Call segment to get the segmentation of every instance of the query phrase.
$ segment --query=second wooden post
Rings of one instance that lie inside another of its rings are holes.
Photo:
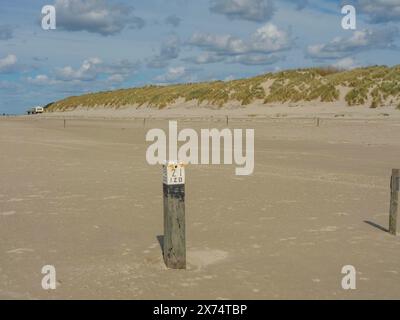
[[[173,269],[186,269],[186,246],[185,223],[185,169],[183,164],[174,162],[169,162],[163,166],[163,191],[164,213],[164,230],[163,251],[164,261],[167,267]]]
[[[392,173],[391,182],[391,193],[390,208],[389,229],[389,233],[393,235],[397,235],[397,225],[398,207],[398,203],[400,184],[400,170],[398,169],[393,169]]]

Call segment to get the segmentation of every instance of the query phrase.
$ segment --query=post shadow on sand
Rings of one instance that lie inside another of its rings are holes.
[[[164,254],[164,235],[159,235],[156,237],[159,243],[161,250],[163,256]]]
[[[389,231],[389,229],[383,227],[373,222],[369,221],[364,221],[364,223],[365,223],[380,230],[388,233]]]

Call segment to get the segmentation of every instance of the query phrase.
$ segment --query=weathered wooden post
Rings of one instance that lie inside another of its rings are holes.
[[[185,169],[183,163],[169,162],[163,165],[163,191],[164,213],[164,230],[163,251],[164,261],[167,267],[173,269],[186,269],[186,247],[185,224]]]
[[[320,119],[318,116],[317,121],[317,127],[320,127]]]
[[[391,194],[390,207],[389,228],[389,233],[393,235],[397,235],[397,226],[398,204],[398,198],[400,187],[400,170],[398,169],[393,169],[392,171],[391,182]]]
[[[66,120],[64,119],[63,123],[64,121],[64,130],[66,127]]]

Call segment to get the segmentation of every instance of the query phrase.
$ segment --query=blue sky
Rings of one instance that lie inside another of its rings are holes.
[[[108,0],[0,0],[0,113],[18,114],[35,105],[42,105],[71,95],[144,85],[234,79],[285,69],[325,65],[333,65],[346,68],[379,64],[394,65],[399,64],[400,26],[400,0],[278,0],[148,0],[144,1]],[[357,11],[357,30],[343,30],[341,8],[344,4],[353,4]],[[57,30],[43,30],[41,26],[41,8],[46,5],[55,5]]]

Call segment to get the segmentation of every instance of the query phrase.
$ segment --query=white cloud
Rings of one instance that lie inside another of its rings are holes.
[[[258,29],[252,37],[253,51],[266,52],[275,52],[291,48],[292,40],[289,33],[285,31],[277,29],[279,28],[273,24],[269,23]]]
[[[164,74],[156,77],[155,80],[162,83],[169,83],[178,82],[182,80],[187,79],[191,76],[190,75],[188,71],[185,67],[181,66],[177,67],[173,67],[169,68],[167,72]]]
[[[90,58],[85,60],[81,66],[81,67],[75,70],[70,66],[65,66],[67,67],[57,69],[56,73],[57,79],[65,81],[77,80],[84,81],[88,81],[95,80],[100,72],[97,66],[103,63],[99,58]]]
[[[106,36],[116,34],[120,32],[127,27],[136,29],[140,29],[145,25],[145,21],[141,18],[134,15],[132,7],[122,4],[109,4],[103,0],[56,0],[55,4],[57,15],[57,28],[61,28],[70,31],[87,31],[93,33],[97,33]]]
[[[237,78],[233,75],[228,75],[230,76],[225,77],[224,81],[227,82],[235,80]]]
[[[175,35],[172,35],[163,42],[161,46],[159,54],[151,58],[148,63],[148,67],[153,68],[163,68],[167,67],[170,61],[179,57],[181,47],[179,46],[181,45],[179,37]]]
[[[116,74],[112,75],[108,77],[108,81],[114,83],[122,83],[125,79],[125,77],[123,75],[119,74]]]
[[[280,29],[275,25],[270,22],[259,28],[250,37],[248,41],[231,35],[217,35],[197,33],[193,35],[189,41],[190,45],[198,47],[208,51],[202,56],[186,59],[195,63],[206,63],[225,60],[222,58],[235,57],[230,61],[246,64],[268,64],[273,63],[281,59],[276,56],[272,56],[268,54],[288,50],[292,47],[294,42],[290,32]]]
[[[48,84],[49,80],[49,77],[46,75],[36,75],[38,76],[31,78],[33,77],[28,77],[28,82],[32,84]]]
[[[307,50],[308,56],[315,59],[334,59],[343,58],[359,52],[375,49],[388,49],[395,48],[394,41],[399,34],[397,27],[389,27],[384,29],[368,30],[370,29],[355,31],[351,37],[347,38],[337,37],[335,38],[327,44],[320,44],[309,46]]]
[[[191,45],[200,47],[223,54],[230,55],[235,55],[249,53],[270,53],[285,50],[291,48],[293,41],[289,32],[279,29],[274,24],[268,23],[257,30],[251,37],[249,42],[231,35],[215,35],[198,33],[193,35],[189,42]]]
[[[26,79],[28,83],[35,85],[41,85],[39,86],[46,85],[54,85],[62,82],[50,78],[46,75],[41,74],[34,77],[29,77]]]
[[[95,57],[84,60],[80,68],[74,68],[70,66],[66,66],[61,68],[56,68],[51,75],[40,74],[34,77],[29,77],[25,79],[28,83],[35,85],[66,85],[67,83],[73,85],[82,85],[83,82],[94,82],[94,85],[104,83],[122,83],[130,76],[134,74],[138,69],[140,65],[139,63],[132,63],[127,60],[123,60],[110,64],[104,63],[100,58]]]
[[[141,63],[137,62],[130,62],[129,60],[125,59],[114,63],[108,64],[100,64],[102,65],[98,67],[99,72],[107,74],[116,75],[120,75],[124,77],[125,78],[130,76],[135,73],[139,68]]]
[[[184,61],[185,61],[196,64],[207,64],[221,62],[227,59],[225,58],[227,57],[218,54],[214,52],[204,52],[199,55],[195,57],[193,57],[185,58]]]
[[[124,79],[129,76],[136,72],[139,67],[139,63],[132,63],[127,60],[122,60],[116,63],[111,64],[107,64],[97,57],[95,57],[84,60],[82,64],[79,68],[75,69],[69,65],[65,67],[56,69],[55,75],[57,80],[66,81],[93,81],[99,78],[99,76],[103,74],[108,75],[110,80],[116,82],[117,78],[120,83],[122,78]]]
[[[348,70],[353,69],[358,67],[354,59],[349,57],[338,60],[336,63],[335,63],[332,65],[334,68]]]
[[[268,55],[262,54],[244,54],[246,55],[242,55],[236,56],[230,60],[230,62],[243,64],[246,65],[269,65],[284,60],[283,56],[267,54]]]
[[[16,65],[18,60],[15,54],[10,54],[3,58],[0,58],[0,73],[4,73],[12,71]]]
[[[384,23],[390,21],[400,21],[400,0],[354,0],[349,3],[347,0],[346,4],[353,4],[360,13],[366,14],[369,18],[370,22],[375,23]],[[343,0],[343,4],[345,3]]]
[[[258,22],[263,22],[267,21],[271,19],[275,11],[275,6],[273,0],[210,0],[210,11],[215,13],[222,14],[231,19],[237,19],[248,20]]]

